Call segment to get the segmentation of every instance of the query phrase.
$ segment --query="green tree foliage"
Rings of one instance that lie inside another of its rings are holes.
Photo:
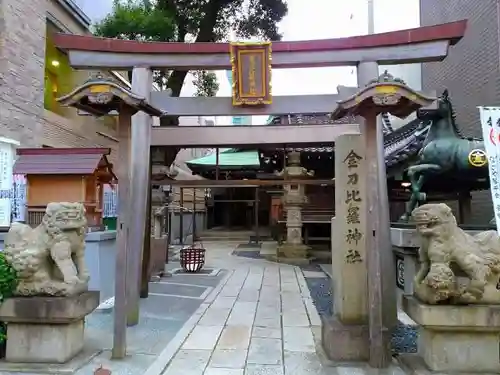
[[[151,41],[182,42],[209,42],[226,41],[232,31],[240,39],[255,38],[262,40],[277,40],[281,38],[277,25],[288,12],[286,0],[115,0],[112,12],[95,26],[95,33],[100,36],[130,40]],[[172,96],[179,96],[188,72],[181,70],[155,72],[155,82],[163,89],[172,89]],[[196,95],[203,96],[214,96],[219,88],[214,72],[198,71],[194,73],[194,84],[197,89]],[[167,117],[161,120],[161,125],[178,125],[178,119]]]

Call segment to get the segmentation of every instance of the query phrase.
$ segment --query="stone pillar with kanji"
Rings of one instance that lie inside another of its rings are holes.
[[[335,153],[335,217],[332,221],[332,267],[333,299],[334,315],[323,324],[323,346],[331,359],[342,361],[355,361],[368,359],[369,353],[368,308],[368,287],[365,234],[367,225],[366,154],[362,135],[345,135],[337,138]]]

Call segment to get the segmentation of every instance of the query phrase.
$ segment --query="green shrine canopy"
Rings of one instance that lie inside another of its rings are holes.
[[[261,165],[258,150],[241,151],[237,149],[228,149],[219,152],[219,168],[222,169],[226,168],[229,169],[246,169],[259,168]],[[187,161],[186,164],[190,169],[199,169],[205,167],[212,167],[216,166],[216,153],[204,157]],[[276,116],[270,115],[265,123],[270,126]]]
[[[257,150],[239,151],[236,149],[229,149],[219,153],[219,168],[222,169],[226,168],[230,169],[247,167],[248,168],[259,168],[261,164],[260,162],[259,153]],[[212,167],[216,165],[217,157],[215,153],[204,157],[188,161],[186,163],[189,168],[195,167],[204,167],[202,166]]]

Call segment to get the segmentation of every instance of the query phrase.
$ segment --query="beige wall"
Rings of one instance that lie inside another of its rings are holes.
[[[44,1],[22,0],[0,0],[0,133],[4,137],[10,138],[20,142],[24,146],[35,146],[39,144],[39,140],[43,130],[43,101],[45,38],[45,16],[46,12]]]
[[[59,5],[57,1],[53,0],[38,0],[45,3],[46,11],[56,19],[62,24],[70,31],[75,34],[83,34],[89,32],[81,25],[67,12]]]

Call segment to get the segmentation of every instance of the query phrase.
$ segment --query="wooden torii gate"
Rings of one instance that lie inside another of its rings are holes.
[[[127,286],[124,277],[117,277],[115,304],[115,321],[113,357],[124,358],[126,348],[125,331],[128,314],[130,323],[137,323],[138,313],[140,265],[146,217],[146,195],[149,185],[147,173],[151,146],[192,147],[221,147],[239,145],[276,144],[293,146],[302,144],[334,142],[336,137],[343,134],[359,134],[358,124],[276,127],[190,127],[152,128],[151,115],[165,114],[176,116],[222,115],[226,116],[257,115],[305,114],[332,112],[343,97],[331,95],[281,96],[258,106],[234,106],[231,98],[172,98],[167,92],[151,92],[152,69],[219,70],[232,68],[231,45],[226,43],[173,43],[128,41],[66,34],[57,34],[54,39],[55,46],[68,52],[70,64],[77,69],[109,69],[133,71],[132,91],[126,95],[138,97],[143,106],[138,108],[146,111],[135,114],[130,121],[130,114],[121,116],[120,133],[124,137],[120,144],[120,154],[130,154],[130,165],[127,158],[120,158],[119,171],[131,167],[128,200],[129,204],[120,206],[118,236],[129,241],[121,241],[117,253],[117,276],[129,270]],[[387,65],[441,61],[447,56],[449,46],[457,43],[465,34],[466,20],[451,23],[392,32],[337,39],[272,43],[272,68],[357,66],[358,86],[364,86],[379,75],[378,65]],[[371,207],[370,216],[388,220],[388,203]],[[372,238],[372,243],[377,244],[371,251],[391,251],[387,237]],[[379,179],[379,188],[370,199],[379,202],[378,192],[384,193],[385,176]],[[68,105],[89,105],[88,100],[80,98],[66,99]],[[376,165],[384,165],[383,149],[379,147]],[[382,362],[374,359],[373,364],[378,367],[388,366],[385,354]],[[378,139],[382,139],[382,128],[377,128]],[[118,102],[124,98],[114,91]],[[90,92],[94,100],[100,95]],[[129,211],[135,214],[128,216]]]

